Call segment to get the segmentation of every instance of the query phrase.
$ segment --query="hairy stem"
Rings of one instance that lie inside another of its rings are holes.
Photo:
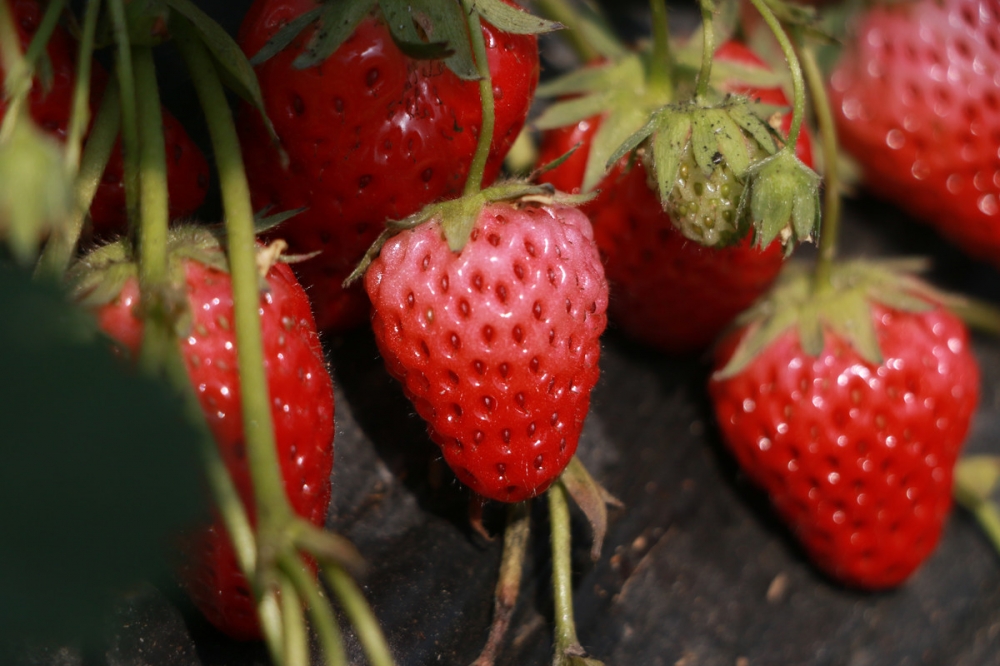
[[[363,595],[361,590],[346,570],[335,564],[323,566],[325,578],[353,627],[371,666],[393,666],[394,661],[383,632],[371,608]]]
[[[697,81],[695,95],[697,100],[703,100],[708,94],[715,48],[714,15],[714,6],[711,0],[699,0],[702,22],[702,31],[703,45],[701,65]]]
[[[479,84],[481,101],[482,119],[477,146],[469,170],[463,194],[470,195],[479,192],[483,185],[484,174],[492,143],[495,123],[495,103],[492,87],[492,81],[479,13],[474,10],[474,0],[461,0],[467,15],[469,31],[478,72],[480,76]]]
[[[148,47],[133,47],[133,60],[136,76],[136,96],[140,138],[140,175],[139,272],[140,283],[146,290],[162,287],[167,275],[167,237],[169,218],[168,194],[166,171],[166,156],[163,133],[163,122],[152,49]]]
[[[823,77],[817,62],[814,50],[806,45],[801,51],[801,60],[806,82],[808,86],[822,144],[825,187],[824,192],[824,207],[820,232],[818,257],[814,272],[814,289],[821,290],[830,286],[831,275],[836,253],[840,224],[841,186],[838,165],[838,143],[834,121]]]

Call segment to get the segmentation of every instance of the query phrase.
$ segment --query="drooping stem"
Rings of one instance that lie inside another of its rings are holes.
[[[714,15],[714,6],[711,0],[699,0],[702,22],[702,33],[703,45],[701,65],[696,86],[696,99],[701,100],[708,96],[715,48]]]
[[[120,89],[121,111],[121,132],[124,157],[124,186],[130,231],[135,232],[138,224],[139,190],[139,136],[134,72],[131,54],[130,38],[123,4],[123,0],[109,0],[108,6],[112,21],[116,43],[116,73]]]
[[[241,386],[243,421],[250,472],[256,501],[259,539],[263,543],[274,536],[272,531],[282,529],[291,522],[292,512],[284,491],[275,445],[268,389],[264,366],[263,346],[259,308],[260,298],[256,259],[254,219],[249,189],[233,118],[214,61],[190,24],[176,16],[171,25],[206,117],[219,175],[228,241],[228,255],[234,302],[234,325],[237,343],[237,356]]]
[[[119,133],[120,123],[120,99],[117,81],[112,78],[108,83],[99,109],[87,139],[82,156],[75,186],[77,202],[71,219],[64,225],[57,226],[45,245],[36,270],[36,276],[44,276],[56,281],[61,280],[75,253],[85,218],[97,191]]]
[[[70,121],[67,131],[66,152],[67,163],[75,170],[79,165],[83,140],[90,118],[90,90],[92,59],[97,22],[101,3],[100,0],[89,0],[85,11],[83,28],[78,50],[76,76]]]
[[[291,580],[298,595],[307,606],[312,623],[326,658],[326,663],[332,666],[347,665],[347,659],[339,626],[327,599],[322,595],[316,582],[305,568],[301,558],[293,553],[285,553],[279,560],[282,571]]]
[[[556,481],[547,492],[549,502],[552,557],[552,570],[555,613],[555,647],[554,664],[561,666],[569,663],[567,651],[579,645],[574,618],[572,588],[571,529],[568,501],[568,493],[560,481]]]
[[[672,90],[673,68],[672,55],[670,49],[668,16],[665,0],[650,0],[652,27],[652,60],[650,64],[649,81],[650,87],[660,92]]]
[[[491,73],[489,67],[488,58],[479,15],[475,10],[473,0],[461,0],[466,13],[476,66],[480,77],[479,83],[482,115],[481,125],[476,149],[469,170],[463,194],[470,195],[479,192],[483,185],[484,174],[492,143],[495,123],[495,102],[493,94]]]
[[[509,626],[519,594],[530,529],[530,502],[521,502],[508,507],[500,570],[494,596],[494,614],[489,637],[480,655],[472,666],[489,666],[493,665]]]
[[[361,590],[346,570],[338,565],[332,564],[323,566],[324,576],[353,627],[371,666],[393,666],[394,661],[384,634],[371,608],[364,597]]]
[[[840,222],[841,186],[838,165],[838,143],[834,121],[823,77],[817,62],[814,51],[810,46],[800,49],[802,66],[815,114],[823,151],[824,178],[825,182],[824,205],[819,241],[819,251],[814,273],[814,289],[819,290],[827,288],[830,284],[831,275],[836,253]]]
[[[801,65],[794,48],[780,22],[768,5],[765,0],[750,0],[776,38],[789,67],[792,80],[792,94],[793,98],[792,121],[784,149],[794,151],[804,118],[805,110],[805,92]]]

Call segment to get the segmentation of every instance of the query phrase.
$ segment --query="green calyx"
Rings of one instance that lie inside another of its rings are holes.
[[[832,267],[829,282],[821,286],[816,285],[810,267],[800,262],[788,264],[770,293],[744,313],[734,322],[734,326],[749,329],[726,365],[714,374],[716,378],[723,379],[737,375],[773,342],[790,329],[796,329],[803,351],[812,356],[820,355],[824,347],[826,334],[831,333],[848,342],[864,360],[874,365],[882,363],[882,354],[877,340],[871,309],[873,303],[906,312],[923,312],[942,305],[948,306],[956,297],[940,292],[918,278],[915,274],[926,269],[926,262],[913,259],[875,262],[867,260],[856,260],[839,263]]]
[[[752,166],[747,175],[747,185],[740,200],[740,212],[747,216],[754,230],[754,243],[760,248],[764,248],[777,238],[790,254],[796,243],[814,240],[820,229],[821,209],[819,198],[820,177],[789,149],[784,149]]]
[[[302,53],[294,62],[295,67],[303,69],[319,65],[332,55],[366,17],[379,8],[395,44],[408,56],[419,59],[440,59],[459,77],[466,80],[479,79],[468,31],[468,21],[460,2],[433,0],[325,0],[316,7],[286,24],[252,59],[253,65],[261,64],[287,47],[308,27],[315,25],[316,29]],[[498,0],[477,0],[473,9],[482,19],[502,31],[513,34],[541,34],[562,28],[560,24],[540,18]]]
[[[558,192],[549,184],[538,185],[516,180],[499,183],[485,189],[453,199],[431,204],[403,220],[386,222],[386,228],[368,250],[359,264],[343,284],[345,289],[362,277],[373,259],[377,256],[385,242],[400,232],[412,229],[434,220],[440,224],[444,238],[453,252],[460,253],[469,239],[476,221],[483,208],[492,203],[505,202],[519,205],[536,204],[560,204],[576,206],[588,201],[593,195],[572,195]]]

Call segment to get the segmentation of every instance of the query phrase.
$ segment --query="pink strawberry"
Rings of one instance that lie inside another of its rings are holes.
[[[389,370],[401,383],[457,477],[478,494],[500,501],[516,502],[539,495],[558,477],[573,456],[598,376],[599,337],[606,325],[607,286],[588,218],[577,209],[556,203],[499,203],[490,203],[475,211],[474,226],[463,249],[453,252],[444,238],[441,217],[390,238],[368,269],[364,283],[373,306],[372,323],[377,343]]]

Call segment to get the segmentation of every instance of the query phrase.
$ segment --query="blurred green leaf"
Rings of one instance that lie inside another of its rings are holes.
[[[35,283],[22,271],[0,263],[0,416],[4,424],[0,481],[0,648],[25,640],[84,642],[96,638],[117,595],[142,580],[167,574],[175,534],[198,519],[206,506],[197,448],[198,430],[185,420],[182,398],[164,383],[133,373],[81,309],[70,305],[56,287]]]

